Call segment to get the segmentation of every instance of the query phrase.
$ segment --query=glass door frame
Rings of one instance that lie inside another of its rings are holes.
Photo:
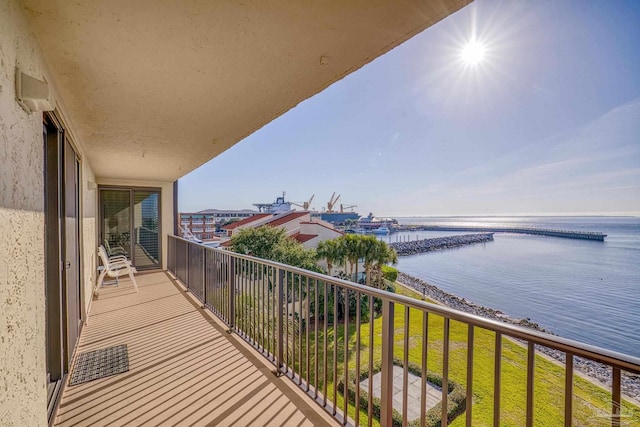
[[[83,214],[81,185],[82,181],[82,160],[77,147],[67,133],[62,122],[55,112],[43,113],[43,177],[44,203],[43,207],[45,231],[44,236],[45,286],[45,321],[44,328],[46,353],[45,360],[47,398],[47,420],[51,423],[69,372],[86,316],[83,272],[82,237],[82,222]]]
[[[105,221],[102,197],[102,191],[108,190],[123,191],[128,191],[129,195],[129,231],[131,238],[130,258],[134,266],[139,270],[147,270],[162,269],[162,188],[158,187],[127,186],[109,185],[98,185],[99,225],[98,227],[99,239],[98,245],[103,244],[105,236],[104,221]],[[135,191],[145,191],[157,193],[158,199],[158,265],[136,265],[135,252],[135,243],[133,241],[135,226]]]

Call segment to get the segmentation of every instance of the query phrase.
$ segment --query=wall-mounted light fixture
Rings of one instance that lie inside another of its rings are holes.
[[[29,113],[37,111],[53,111],[56,106],[55,100],[46,81],[39,80],[24,73],[18,68],[16,68],[16,99],[23,109]]]

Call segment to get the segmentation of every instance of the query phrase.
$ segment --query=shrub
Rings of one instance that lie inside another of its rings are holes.
[[[395,268],[390,266],[384,265],[380,268],[382,268],[383,277],[393,283],[397,280],[398,274],[398,270]]]

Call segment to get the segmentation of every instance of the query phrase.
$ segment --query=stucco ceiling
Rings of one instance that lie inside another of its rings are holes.
[[[38,39],[73,128],[97,177],[173,181],[203,164],[286,111],[465,5],[472,0],[378,0],[318,1],[105,0],[99,1],[25,0],[24,5],[32,29]]]

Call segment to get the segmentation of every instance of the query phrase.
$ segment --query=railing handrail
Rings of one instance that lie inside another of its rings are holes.
[[[207,250],[231,255],[235,257],[249,261],[257,261],[265,265],[295,273],[326,282],[351,290],[392,302],[397,303],[426,312],[440,315],[447,318],[501,333],[505,335],[533,342],[537,344],[553,348],[577,356],[581,356],[596,361],[618,367],[626,371],[640,374],[640,358],[595,346],[543,332],[486,318],[454,309],[363,285],[286,264],[199,244],[175,235],[168,236],[188,243],[201,246]]]

